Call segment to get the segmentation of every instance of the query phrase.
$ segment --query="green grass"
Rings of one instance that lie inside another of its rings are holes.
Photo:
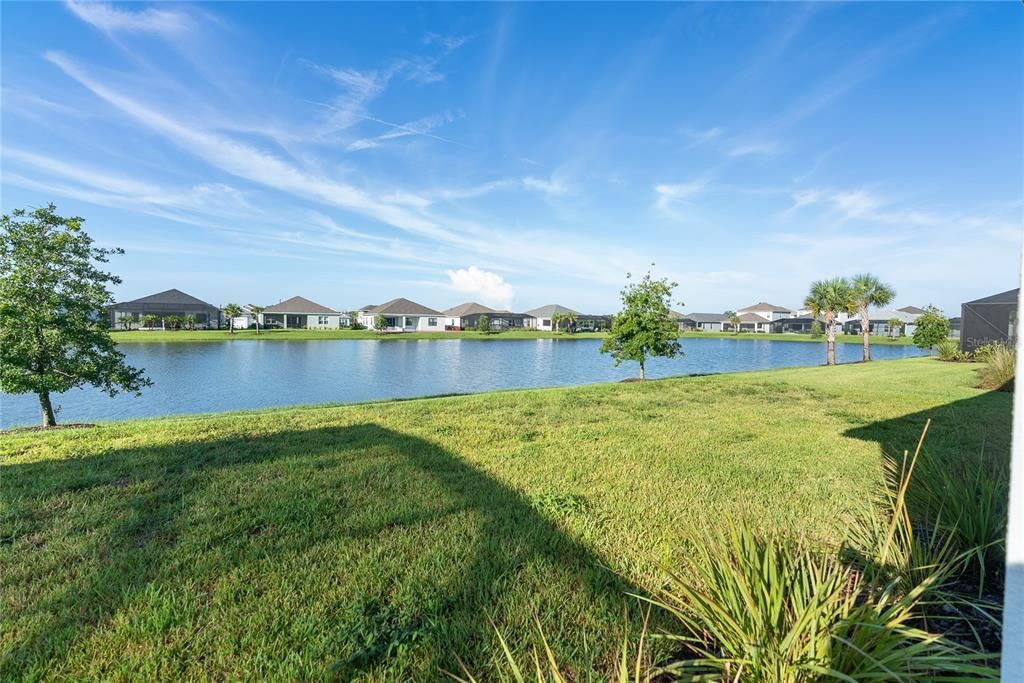
[[[934,418],[925,449],[933,457],[954,459],[965,451],[1008,459],[1011,395],[977,390],[973,367],[919,359],[459,397],[122,422],[82,430],[3,434],[0,444],[0,679],[296,679],[436,680],[439,668],[460,671],[455,655],[481,676],[504,659],[493,624],[520,653],[534,640],[536,615],[558,657],[577,672],[610,671],[621,644],[624,609],[639,610],[624,593],[654,590],[663,584],[663,568],[679,566],[688,554],[679,530],[747,518],[756,529],[802,534],[813,543],[834,544],[884,480],[881,453],[913,448],[925,419]]]
[[[179,330],[175,331],[153,330],[113,330],[113,337],[118,343],[141,342],[183,342],[249,340],[414,340],[443,339],[489,340],[554,339],[603,339],[606,335],[601,332],[581,332],[573,333],[518,330],[491,334],[485,334],[474,331],[448,332],[416,332],[380,334],[372,330],[306,330],[298,329],[286,330],[261,330],[258,335],[254,330],[238,330],[233,334],[223,330]],[[825,338],[802,334],[748,333],[682,332],[679,338],[729,338],[743,340],[776,340],[823,344]],[[872,345],[905,345],[913,343],[909,337],[892,338],[872,337]],[[862,343],[862,338],[857,335],[837,335],[837,343]]]

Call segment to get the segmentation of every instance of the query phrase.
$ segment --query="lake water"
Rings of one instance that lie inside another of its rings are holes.
[[[615,368],[610,357],[599,353],[599,339],[537,340],[316,340],[310,341],[156,342],[120,345],[130,364],[143,368],[154,384],[140,397],[121,395],[111,398],[94,389],[77,389],[52,398],[59,407],[58,422],[78,422],[322,403],[337,403],[455,393],[610,382],[638,375],[635,362]],[[648,378],[824,364],[824,343],[717,338],[681,340],[685,358],[650,360],[647,366]],[[0,427],[39,423],[38,402],[34,395],[0,395]],[[872,345],[873,359],[884,360],[921,355],[914,346]],[[839,362],[859,361],[863,350],[856,344],[837,344]]]

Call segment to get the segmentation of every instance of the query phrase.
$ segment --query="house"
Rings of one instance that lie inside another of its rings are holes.
[[[869,334],[876,336],[900,336],[913,334],[916,327],[914,323],[920,314],[906,312],[902,309],[894,310],[877,310],[869,311]],[[860,316],[852,316],[843,325],[843,330],[845,334],[857,335],[861,334],[862,322]],[[899,327],[895,329],[890,329],[890,322],[894,319],[900,321]]]
[[[1018,312],[1020,289],[1017,288],[962,304],[960,333],[961,350],[973,352],[981,346],[992,343],[1002,343],[1014,347],[1017,339]]]
[[[764,302],[759,303],[743,308],[736,310],[741,317],[746,313],[752,313],[757,315],[768,321],[777,320],[789,317],[794,317],[795,312],[793,309]]]
[[[614,316],[603,314],[582,314],[577,314],[573,329],[576,331],[587,332],[606,330],[610,330]]]
[[[314,329],[321,330],[338,329],[342,327],[342,318],[349,318],[340,312],[317,303],[300,296],[296,296],[267,307],[260,315],[260,324],[266,327],[273,327],[285,329]]]
[[[679,330],[697,330],[719,332],[725,331],[731,328],[729,317],[723,314],[711,313],[674,313],[679,324]]]
[[[896,309],[897,311],[914,315],[920,315],[926,313],[926,309],[914,306],[907,306],[900,308]]]
[[[797,315],[795,316],[777,319],[772,321],[770,327],[771,331],[775,333],[810,333],[816,321],[821,325],[821,329],[824,330],[824,320],[820,317],[816,319],[809,315]]]
[[[363,306],[358,312],[360,323],[368,329],[376,329],[376,321],[378,317],[383,317],[384,331],[394,332],[407,331],[444,331],[444,315],[440,312],[404,298],[397,298],[383,304]]]
[[[554,304],[550,304],[525,312],[529,317],[526,321],[526,326],[533,329],[545,331],[553,330],[552,319],[556,314],[562,316],[570,314],[580,315],[572,310],[560,305]],[[564,323],[559,325],[559,328],[564,327]]]
[[[164,327],[164,319],[169,316],[194,316],[197,327],[214,329],[219,326],[220,312],[218,308],[177,289],[171,289],[130,301],[115,304],[109,307],[111,326],[115,328],[128,326],[125,320],[132,315],[136,324],[141,326],[142,316],[155,315],[160,321],[156,324],[149,327]]]
[[[766,333],[771,332],[772,321],[769,319],[757,313],[750,312],[738,313],[739,321],[739,330],[742,332]]]
[[[510,311],[493,309],[474,302],[468,302],[451,308],[444,311],[446,330],[455,330],[478,329],[480,316],[486,316],[488,320],[490,329],[497,330],[524,328],[529,315],[521,313],[514,313]]]

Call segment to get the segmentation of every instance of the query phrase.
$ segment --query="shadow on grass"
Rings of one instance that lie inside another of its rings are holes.
[[[549,638],[563,638],[561,656],[589,667],[608,664],[608,652],[591,652],[601,628],[619,633],[630,587],[518,493],[435,444],[369,423],[114,450],[96,456],[7,465],[0,471],[7,510],[0,518],[0,563],[13,594],[2,620],[12,620],[0,657],[0,679],[63,673],[73,677],[140,674],[147,655],[178,676],[207,673],[213,677],[354,677],[364,670],[387,671],[388,677],[437,679],[441,668],[458,671],[457,655],[478,673],[491,665],[496,643],[490,621],[528,638],[533,613],[544,619]],[[166,644],[183,637],[188,646]]]

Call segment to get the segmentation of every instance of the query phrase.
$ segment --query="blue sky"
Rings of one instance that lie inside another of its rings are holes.
[[[404,296],[441,309],[469,299],[520,310],[555,302],[589,312],[614,311],[625,273],[649,268],[678,281],[683,310],[715,312],[765,301],[796,307],[813,279],[869,270],[896,286],[899,305],[935,303],[954,315],[961,302],[1017,285],[1022,235],[1024,40],[1019,3],[991,4],[326,4],[4,4],[2,8],[2,210],[55,202],[64,215],[81,215],[98,243],[127,249],[110,266],[125,279],[115,294],[125,300],[175,286],[212,303],[271,303],[298,294],[343,310]]]

